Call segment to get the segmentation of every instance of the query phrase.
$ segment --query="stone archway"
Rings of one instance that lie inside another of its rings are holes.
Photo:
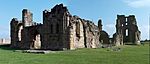
[[[40,34],[36,34],[35,37],[33,44],[35,50],[36,49],[40,49],[41,47],[41,39]]]
[[[21,41],[22,39],[21,38],[23,27],[21,24],[18,28],[19,28],[18,31],[18,40]]]
[[[37,29],[36,28],[32,28],[31,31],[28,32],[31,32],[30,37],[31,37],[30,44],[30,48],[33,49],[41,49],[41,36]]]
[[[109,39],[109,35],[104,31],[100,31],[100,40],[102,44],[110,44]]]

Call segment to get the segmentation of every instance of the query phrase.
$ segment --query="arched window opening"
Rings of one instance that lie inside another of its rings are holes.
[[[35,35],[34,46],[35,49],[40,49],[41,47],[41,41],[40,34],[37,34]]]
[[[126,36],[128,36],[128,29],[126,29]]]
[[[18,40],[21,41],[21,34],[23,27],[24,26],[20,26],[19,28],[18,35]]]

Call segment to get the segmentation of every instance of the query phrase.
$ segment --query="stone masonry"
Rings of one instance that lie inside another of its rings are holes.
[[[99,20],[98,23],[99,30],[100,34],[99,32],[100,35],[99,40],[101,42],[102,46],[108,46],[110,44],[109,40],[109,36],[107,32],[103,30],[102,29],[102,20]]]
[[[113,41],[116,46],[122,45],[131,42],[129,43],[136,44],[140,44],[140,35],[141,33],[138,28],[135,16],[134,15],[130,15],[126,17],[125,15],[117,15],[116,26],[116,32],[113,36],[113,40],[115,41]]]
[[[59,50],[69,49],[86,48],[96,48],[100,47],[100,43],[99,39],[100,35],[101,27],[96,26],[92,21],[83,19],[77,16],[72,16],[69,12],[67,8],[62,4],[58,4],[60,5],[57,5],[49,11],[50,10],[44,10],[43,13],[43,24],[40,24],[33,22],[32,16],[34,15],[28,10],[27,9],[23,9],[22,14],[22,20],[20,21],[15,18],[12,19],[10,24],[11,26],[11,46],[12,48],[29,49],[42,49]]]
[[[42,24],[40,23],[33,22],[33,15],[30,10],[24,9],[23,8],[22,15],[22,20],[18,20],[17,18],[13,18],[10,23],[10,25],[11,31],[10,29],[11,35],[11,46],[12,48],[27,49],[40,49],[59,50],[64,50],[69,49],[71,50],[79,48],[98,48],[104,45],[108,45],[111,44],[109,36],[107,32],[103,30],[102,29],[102,19],[98,20],[98,26],[93,23],[92,21],[83,19],[75,15],[76,16],[72,16],[69,12],[67,8],[68,7],[63,6],[63,4],[60,4],[55,6],[50,10],[44,10],[43,13],[43,22]],[[126,17],[123,15],[117,15],[116,33],[113,36],[113,44],[115,44],[117,46],[122,45],[126,42],[131,42],[134,44],[140,44],[140,32],[138,29],[135,17],[134,15],[129,15],[131,16]]]

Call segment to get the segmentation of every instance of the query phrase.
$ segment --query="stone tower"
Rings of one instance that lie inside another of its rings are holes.
[[[11,21],[10,25],[10,29],[11,37],[10,35],[11,39],[11,45],[12,43],[11,47],[19,48],[18,47],[20,46],[21,40],[22,31],[23,27],[21,21],[17,21],[19,20],[17,18],[13,18]]]
[[[135,44],[140,44],[140,32],[137,25],[136,19],[134,15],[131,15],[127,17],[127,24],[125,25],[129,26],[123,31],[127,30],[125,31],[128,31],[128,33],[124,33],[124,37],[125,35],[127,39],[123,41],[128,42],[131,42]],[[126,41],[126,40],[127,40],[128,41]]]
[[[29,10],[25,9],[23,9],[22,14],[22,19],[23,25],[24,27],[31,26],[32,26],[33,16],[33,15]]]
[[[117,45],[123,45],[123,43],[127,43],[132,42],[132,44],[140,44],[140,31],[138,29],[136,19],[134,15],[130,15],[126,17],[125,15],[117,15],[116,26],[116,33],[112,36],[114,36],[114,43]]]
[[[68,44],[67,43],[68,39],[66,38],[68,38],[66,34],[67,34],[67,25],[68,23],[67,18],[67,14],[69,13],[67,8],[64,6],[62,5],[64,4],[58,4],[60,5],[56,5],[53,9],[52,7],[51,11],[47,10],[44,10],[43,13],[43,29],[47,29],[48,30],[43,30],[42,34],[43,36],[42,43],[43,41],[42,46],[42,48],[45,49],[51,49],[53,50],[66,48],[69,46],[67,46]]]
[[[99,31],[102,31],[102,20],[100,20],[102,19],[98,20],[98,25]]]
[[[98,20],[98,26],[100,34],[99,41],[104,45],[102,46],[106,46],[110,44],[109,40],[109,36],[107,32],[103,30],[102,29],[102,20],[100,20],[102,19]]]

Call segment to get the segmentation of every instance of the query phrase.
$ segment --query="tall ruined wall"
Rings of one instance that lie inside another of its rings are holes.
[[[102,22],[102,20],[100,20],[102,19],[98,20],[98,24],[99,32],[102,31],[102,25],[103,27]]]
[[[22,42],[20,43],[22,43],[20,48],[25,49],[41,49],[41,31],[40,33],[42,25],[40,24],[36,25],[33,25],[29,27],[24,27],[22,37],[23,35],[22,40]]]
[[[67,8],[61,4],[55,6],[50,10],[44,10],[43,13],[43,24],[34,24],[32,18],[32,13],[26,9],[25,8],[22,12],[22,22],[18,22],[16,19],[12,19],[11,24],[11,36],[12,42],[11,40],[12,47],[16,47],[24,49],[42,49],[59,50],[69,49],[86,48],[96,48],[100,47],[99,37],[100,35],[100,31],[102,31],[102,25],[98,27],[91,21],[82,19],[76,16],[72,16],[69,12]]]
[[[17,48],[20,47],[21,39],[22,31],[23,27],[21,26],[23,26],[21,22],[16,19],[18,18],[14,18],[11,20],[10,27],[10,32],[11,36],[10,34],[11,40],[11,47]]]
[[[42,33],[42,48],[47,49],[51,49],[55,50],[56,49],[60,49],[67,48],[66,45],[67,47],[66,43],[67,45],[67,34],[66,36],[67,30],[66,32],[67,28],[67,17],[68,11],[66,7],[64,7],[61,3],[60,5],[56,5],[55,7],[50,10],[52,11],[48,11],[48,10],[43,11],[43,29],[44,29]]]
[[[93,23],[91,21],[82,19],[77,16],[73,16],[72,19],[74,20],[70,21],[69,29],[70,31],[70,39],[69,37],[70,41],[70,45],[71,49],[82,48],[96,48],[100,47],[99,38],[99,30],[97,26]]]
[[[140,44],[140,32],[137,25],[136,19],[134,15],[130,15],[126,17],[125,15],[117,15],[117,19],[116,22],[117,20],[116,25],[116,33],[113,35],[114,37],[113,36],[114,44],[116,44],[116,46],[123,45],[123,42],[125,45],[125,43]]]
[[[125,23],[126,19],[124,15],[117,15],[116,26],[116,32],[117,33],[113,34],[113,43],[117,46],[123,45],[123,23]]]
[[[87,48],[98,48],[100,46],[99,39],[99,30],[97,26],[92,22],[88,20],[84,20],[86,21],[83,21],[84,28],[85,38],[85,43]]]
[[[12,19],[10,24],[11,26],[10,25],[11,31],[10,29],[11,35],[11,47],[13,48],[28,49],[39,49],[40,47],[39,44],[35,43],[38,42],[39,42],[37,34],[38,34],[42,33],[40,32],[42,28],[40,27],[42,26],[36,23],[33,23],[32,20],[32,16],[33,16],[31,12],[29,10],[25,9],[23,9],[22,14],[22,21],[18,21],[17,18],[14,18]],[[38,45],[39,47],[37,47]],[[37,32],[39,33],[36,33]]]
[[[23,9],[22,12],[22,19],[23,25],[24,27],[31,26],[32,26],[33,16],[33,15],[29,10],[25,9]]]
[[[99,34],[99,40],[103,47],[108,46],[110,44],[109,37],[108,33],[106,31],[102,30],[102,22],[101,18],[98,22]]]
[[[66,7],[65,7],[61,4],[59,5],[57,5],[49,11],[47,10],[43,11],[43,28],[48,30],[44,30],[43,33],[42,42],[43,42],[42,44],[43,48],[57,49],[61,48],[60,49],[66,48],[68,49],[85,48],[83,47],[92,48],[97,48],[99,45],[99,35],[98,37],[99,30],[97,26],[95,24],[90,21],[82,19],[76,16],[72,16],[68,11]]]
[[[138,28],[136,19],[134,15],[130,15],[127,17],[128,21],[127,19],[128,27],[128,41],[133,43],[134,44],[140,44],[140,32]]]
[[[70,18],[69,27],[68,25],[69,33],[68,35],[70,36],[69,39],[69,44],[70,42],[69,46],[70,44],[70,49],[83,48],[85,47],[84,42],[85,44],[84,39],[84,32],[83,28],[84,30],[82,22],[80,18],[76,16],[74,16]]]

